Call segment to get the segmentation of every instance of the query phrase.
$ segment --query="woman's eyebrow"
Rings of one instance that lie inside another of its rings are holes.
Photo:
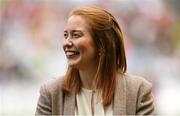
[[[81,30],[77,29],[79,30],[70,30],[70,32],[83,32],[85,31]],[[68,30],[64,30],[64,32],[68,32]]]
[[[72,32],[84,32],[81,30],[72,30]]]
[[[67,33],[69,31],[65,30],[64,29],[64,33]]]

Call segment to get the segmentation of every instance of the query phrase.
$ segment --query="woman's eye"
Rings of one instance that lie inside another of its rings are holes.
[[[79,34],[73,34],[72,38],[73,37],[74,38],[78,38],[82,36]]]
[[[67,39],[68,35],[67,33],[64,33],[64,38]]]

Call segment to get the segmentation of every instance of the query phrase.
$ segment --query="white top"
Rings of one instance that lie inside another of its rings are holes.
[[[75,115],[99,115],[103,116],[108,115],[113,115],[113,113],[112,104],[111,104],[105,109],[103,108],[102,99],[101,92],[97,92],[83,88],[82,87],[82,91],[78,94],[76,96],[76,102]]]

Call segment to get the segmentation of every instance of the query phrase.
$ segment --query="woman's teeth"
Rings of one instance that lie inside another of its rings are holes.
[[[73,51],[70,51],[66,52],[67,57],[68,56],[75,55],[79,54],[79,52]]]

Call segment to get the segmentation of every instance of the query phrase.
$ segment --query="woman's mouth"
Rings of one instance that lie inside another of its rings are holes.
[[[67,58],[70,59],[68,58],[73,58],[79,55],[81,53],[77,51],[66,51],[65,53]]]

